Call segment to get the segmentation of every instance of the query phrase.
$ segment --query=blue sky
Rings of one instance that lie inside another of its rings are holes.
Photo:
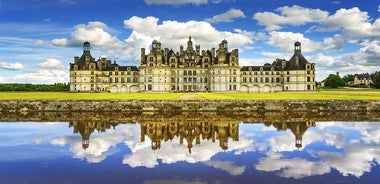
[[[82,55],[82,42],[90,41],[92,57],[106,57],[117,62],[121,65],[139,65],[140,47],[150,48],[151,42],[155,39],[161,42],[163,47],[179,51],[179,45],[186,45],[189,36],[192,36],[194,44],[200,45],[201,49],[210,49],[217,46],[224,38],[229,42],[229,49],[238,48],[240,65],[261,65],[279,58],[290,59],[293,53],[293,43],[299,40],[302,44],[302,52],[309,62],[316,63],[317,73],[317,81],[321,81],[330,74],[339,71],[341,75],[376,71],[380,70],[380,3],[372,0],[322,0],[316,1],[292,0],[127,0],[94,1],[90,0],[0,0],[0,83],[52,83],[69,81],[68,65],[73,62],[73,57]]]

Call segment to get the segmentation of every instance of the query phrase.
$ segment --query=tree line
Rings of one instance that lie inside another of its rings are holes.
[[[339,75],[340,74],[331,74],[323,81],[325,87],[335,88],[340,87],[348,86],[348,85],[350,81],[354,81],[355,75],[351,74],[346,75],[341,78]],[[380,73],[379,71],[369,74],[369,75],[372,81],[371,87],[375,88],[380,89]]]
[[[8,83],[6,84],[0,84],[0,91],[68,91],[70,90],[70,86],[69,83],[64,83],[46,84],[28,84],[12,83]]]

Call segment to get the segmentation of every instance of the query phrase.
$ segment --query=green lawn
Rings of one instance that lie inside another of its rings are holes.
[[[0,100],[174,100],[178,99],[183,94],[179,93],[81,93],[59,92],[0,92]]]
[[[0,92],[0,100],[380,100],[380,90],[372,90],[366,91],[356,90],[325,90],[313,92],[288,92],[266,93],[244,93],[240,92],[234,93],[119,93],[115,94],[111,93],[81,93],[59,92]]]

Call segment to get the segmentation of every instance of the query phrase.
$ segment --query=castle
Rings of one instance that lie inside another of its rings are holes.
[[[190,36],[185,49],[182,45],[177,52],[167,48],[161,49],[161,43],[156,40],[153,41],[148,54],[146,54],[145,48],[141,48],[141,59],[140,66],[122,66],[105,58],[94,59],[90,54],[90,42],[84,42],[83,47],[83,53],[81,57],[74,57],[74,63],[70,63],[70,91],[77,92],[106,92],[119,93],[142,92],[267,92],[290,91],[315,91],[315,64],[307,61],[301,52],[301,42],[294,42],[294,54],[289,61],[282,59],[276,59],[272,64],[268,63],[261,66],[239,66],[239,53],[238,49],[228,50],[228,43],[225,39],[220,43],[218,49],[213,48],[210,50],[200,50],[200,45],[194,45]]]

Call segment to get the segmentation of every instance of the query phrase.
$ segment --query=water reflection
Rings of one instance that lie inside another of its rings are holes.
[[[250,183],[253,177],[264,183],[278,183],[282,182],[301,183],[318,183],[327,179],[332,182],[357,183],[372,183],[376,181],[376,175],[379,171],[380,147],[380,119],[378,114],[360,114],[353,112],[307,114],[301,113],[290,114],[278,112],[271,112],[256,114],[229,114],[207,113],[163,114],[140,113],[136,114],[102,113],[71,113],[66,114],[46,113],[29,114],[29,116],[17,116],[10,114],[0,116],[0,153],[0,183],[22,183],[8,177],[17,174],[17,170],[10,170],[8,166],[17,167],[23,172],[33,172],[24,168],[32,165],[37,175],[46,172],[46,168],[53,169],[55,178],[60,178],[59,182],[50,178],[34,183],[45,183],[50,182],[63,183],[71,165],[79,168],[70,173],[74,178],[71,183],[83,182],[78,174],[90,173],[98,167],[97,173],[111,170],[120,174],[110,176],[103,174],[94,177],[93,183],[103,183],[98,178],[107,178],[115,183],[125,183],[126,176],[137,176],[128,179],[129,183],[153,183],[157,182],[192,183]],[[53,163],[62,159],[62,163],[59,167]],[[29,121],[38,122],[62,122],[60,123],[33,123]],[[41,167],[33,162],[44,162]],[[61,177],[59,168],[65,170]],[[115,176],[121,179],[115,182]],[[29,179],[21,177],[23,181]]]
[[[214,122],[207,119],[202,121],[198,119],[176,119],[171,121],[167,121],[139,122],[140,128],[140,141],[145,142],[148,137],[153,151],[154,150],[160,149],[162,141],[166,142],[171,141],[172,142],[174,138],[178,138],[181,145],[186,144],[190,154],[194,143],[197,145],[201,144],[201,140],[211,140],[213,143],[218,142],[221,149],[226,150],[228,149],[228,140],[239,141],[239,126],[240,122],[236,121],[232,121]],[[88,149],[90,141],[90,136],[95,130],[98,132],[105,132],[107,129],[114,128],[120,123],[110,122],[69,121],[69,127],[73,127],[73,132],[81,134],[82,140],[82,145],[83,149]],[[295,148],[302,148],[302,137],[309,127],[315,127],[315,122],[310,120],[306,121],[298,122],[263,122],[267,126],[273,126],[279,131],[285,131],[289,129],[294,134],[295,140]]]

